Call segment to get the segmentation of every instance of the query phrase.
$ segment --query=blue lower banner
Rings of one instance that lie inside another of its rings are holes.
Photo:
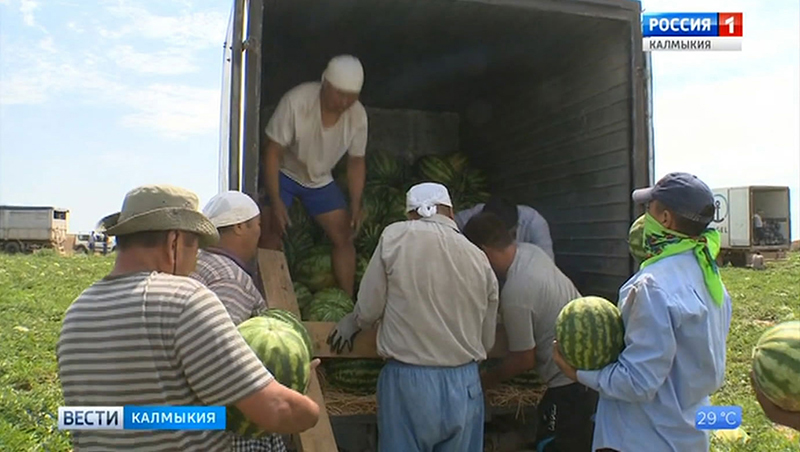
[[[226,426],[226,410],[224,406],[124,406],[124,430],[224,430]]]

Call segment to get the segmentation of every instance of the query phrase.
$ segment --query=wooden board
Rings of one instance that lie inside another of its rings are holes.
[[[357,335],[353,342],[353,351],[346,349],[340,354],[332,352],[326,342],[328,336],[336,324],[332,322],[304,322],[314,342],[315,356],[321,358],[379,358],[376,341],[377,335],[377,329],[363,330]],[[498,325],[495,345],[489,354],[490,359],[505,356],[507,353],[507,340],[505,331],[502,325]]]
[[[258,262],[266,293],[268,307],[285,309],[298,315],[300,314],[293,288],[285,256],[282,252],[264,249],[259,249]],[[307,395],[319,405],[320,413],[318,423],[312,428],[303,432],[295,437],[296,446],[300,452],[338,452],[337,446],[323,396],[316,373],[311,374]]]

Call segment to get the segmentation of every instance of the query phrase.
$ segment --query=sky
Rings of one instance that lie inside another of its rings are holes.
[[[137,185],[166,182],[192,189],[203,204],[218,191],[220,125],[224,44],[232,2],[224,0],[0,0],[0,204],[27,205],[54,205],[70,209],[70,232],[91,230],[102,216],[119,210],[125,193]],[[653,53],[655,179],[671,171],[694,172],[713,188],[750,185],[779,185],[791,187],[793,240],[800,238],[800,57],[800,3],[796,0],[643,0],[645,12],[744,12],[744,35],[742,52],[657,52]]]

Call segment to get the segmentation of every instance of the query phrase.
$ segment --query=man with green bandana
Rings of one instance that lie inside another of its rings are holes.
[[[696,410],[710,404],[709,395],[722,386],[725,372],[726,343],[731,317],[731,301],[721,279],[715,262],[720,246],[719,232],[708,226],[714,215],[714,197],[708,186],[694,176],[686,173],[670,173],[652,187],[633,191],[633,201],[647,206],[647,214],[631,230],[630,246],[633,254],[641,259],[640,270],[624,284],[619,293],[619,305],[625,325],[625,347],[616,362],[596,371],[577,370],[565,363],[554,343],[554,359],[565,375],[599,392],[600,396],[596,414],[593,447],[595,451],[639,452],[709,451],[708,431],[695,429]]]

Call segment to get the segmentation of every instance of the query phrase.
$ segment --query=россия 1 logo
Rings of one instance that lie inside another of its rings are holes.
[[[739,12],[727,13],[719,12],[715,13],[645,13],[642,17],[643,51],[741,51],[743,34],[743,13]]]

